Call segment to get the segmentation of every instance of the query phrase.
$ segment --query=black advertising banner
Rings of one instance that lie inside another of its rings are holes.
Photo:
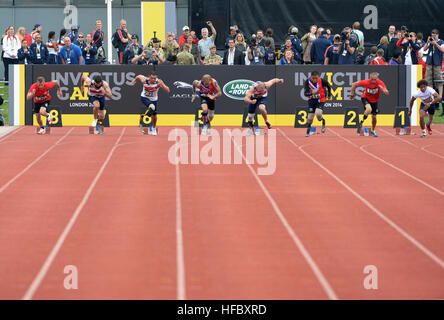
[[[285,79],[285,83],[277,87],[276,91],[277,103],[277,114],[294,114],[296,107],[306,107],[307,103],[303,93],[305,80],[310,76],[311,72],[315,70],[319,72],[322,78],[326,79],[331,85],[333,98],[325,103],[324,114],[344,114],[346,108],[361,106],[360,96],[364,90],[363,88],[358,88],[355,93],[356,95],[354,100],[350,100],[350,95],[352,83],[369,78],[370,73],[374,72],[378,72],[381,80],[385,83],[390,92],[389,96],[380,95],[379,108],[381,114],[393,114],[394,109],[398,104],[398,68],[391,66],[356,66],[352,65],[318,66],[304,66],[287,66],[277,67],[276,77]]]
[[[315,24],[324,28],[331,27],[335,33],[340,33],[345,26],[351,26],[355,21],[359,21],[361,25],[360,30],[364,32],[366,44],[378,44],[381,37],[388,32],[388,26],[395,25],[398,29],[405,24],[410,31],[421,32],[427,37],[433,28],[437,28],[442,31],[444,30],[444,21],[441,16],[444,5],[443,0],[425,0],[421,1],[411,0],[343,0],[339,1],[329,0],[304,1],[300,0],[237,0],[230,2],[230,25],[238,24],[241,30],[249,35],[260,29],[273,28],[276,44],[282,44],[290,26],[295,25],[299,30],[299,38],[308,32],[311,25]],[[217,3],[227,0],[218,0],[207,2],[206,6],[213,6]]]

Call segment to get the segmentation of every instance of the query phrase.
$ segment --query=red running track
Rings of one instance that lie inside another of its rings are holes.
[[[33,127],[27,127],[0,139],[0,289],[1,299],[444,299],[444,171],[444,126],[436,126],[434,135],[421,140],[418,136],[394,136],[391,128],[380,128],[380,138],[359,137],[351,130],[330,127],[325,134],[305,138],[302,129],[280,128],[276,130],[276,170],[273,175],[257,175],[258,164],[170,164],[168,154],[174,142],[167,140],[172,128],[161,128],[159,137],[142,136],[136,128],[110,127],[103,136],[88,135],[87,128],[55,128],[50,136],[37,136]],[[364,267],[376,266],[378,273],[378,290],[364,289]],[[64,288],[65,266],[76,266],[78,273],[78,289],[68,290]],[[232,153],[246,153],[245,140],[242,146],[233,146]]]

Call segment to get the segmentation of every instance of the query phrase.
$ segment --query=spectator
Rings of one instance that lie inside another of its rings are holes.
[[[48,58],[47,63],[50,64],[57,64],[57,60],[59,49],[57,42],[55,38],[56,33],[54,31],[50,31],[48,34],[48,40],[46,44],[46,46],[48,50]]]
[[[195,63],[197,63],[198,59],[198,49],[197,44],[192,40],[194,40],[192,35],[190,34],[187,39],[187,42],[186,42],[190,48],[189,52],[193,55]],[[183,51],[183,46],[182,49]]]
[[[86,41],[82,49],[82,55],[84,59],[86,65],[95,64],[96,64],[97,47],[96,46],[92,41],[92,35],[87,33],[86,37]]]
[[[196,65],[194,56],[190,53],[190,44],[188,43],[184,43],[182,47],[183,49],[177,56],[177,64],[180,65]],[[188,37],[192,38],[191,36]]]
[[[322,30],[321,33],[320,37],[315,40],[312,45],[311,50],[311,59],[312,63],[317,64],[323,64],[325,60],[325,54],[327,49],[330,45],[330,41],[327,38],[328,34],[326,30]]]
[[[175,38],[173,33],[167,33],[167,40],[162,47],[164,51],[166,59],[168,59],[169,56],[177,56],[177,54],[179,50],[180,47]]]
[[[420,43],[418,42],[416,37],[416,33],[412,32],[405,34],[403,38],[399,39],[397,43],[397,47],[402,49],[402,58],[403,64],[408,65],[417,65],[418,63],[419,58],[418,57],[419,51],[422,47]]]
[[[371,61],[370,61],[369,65],[387,65],[387,64],[384,59],[384,50],[382,49],[378,49],[377,52],[377,56]]]
[[[113,38],[113,44],[114,46],[117,50],[117,54],[119,59],[119,63],[121,64],[125,64],[126,63],[123,59],[123,54],[125,50],[126,47],[130,41],[131,37],[127,30],[127,25],[126,20],[122,19],[120,22],[120,28],[114,33]]]
[[[389,43],[395,36],[396,30],[396,28],[394,25],[390,25],[388,29],[388,34],[386,35],[388,39]]]
[[[297,59],[298,55],[297,51],[296,50],[293,45],[293,42],[292,42],[290,37],[288,37],[285,41],[284,47],[283,45],[281,48],[281,57],[283,57],[286,50],[291,50],[293,51],[293,55],[298,62],[300,62],[301,61]]]
[[[76,45],[71,43],[71,39],[69,37],[65,37],[64,41],[64,45],[60,50],[59,55],[63,64],[80,65],[84,64],[83,63],[83,58],[81,49]]]
[[[436,28],[431,31],[431,35],[428,39],[424,47],[424,51],[430,49],[428,52],[426,64],[427,64],[425,78],[432,87],[434,85],[434,81],[438,80],[442,80],[442,66],[443,62],[444,42],[443,40],[439,39],[439,32]],[[440,96],[442,97],[443,84],[438,82],[437,86],[439,91]]]
[[[335,35],[333,33],[333,29],[331,27],[327,27],[329,28],[326,28],[326,30],[328,34],[327,39],[328,37],[328,39],[331,43],[332,45],[334,42],[334,37]]]
[[[360,65],[364,65],[365,61],[365,57],[364,55],[365,51],[364,47],[360,46],[362,47],[358,47],[357,50],[356,60],[355,64]]]
[[[171,55],[165,60],[164,64],[169,65],[176,65],[177,63],[177,56],[175,55]]]
[[[398,52],[395,52],[389,63],[389,65],[398,65],[402,64],[402,59],[401,54],[398,50]]]
[[[28,41],[28,45],[31,45],[35,40],[35,36],[36,34],[41,32],[42,30],[42,28],[40,24],[35,24],[35,25],[32,32],[29,34],[24,36]]]
[[[79,26],[77,25],[72,25],[71,27],[71,31],[68,35],[68,36],[70,39],[72,44],[76,44],[78,46],[77,42],[78,40],[79,30]]]
[[[311,25],[309,33],[305,34],[301,39],[303,49],[302,54],[302,60],[307,64],[311,64],[311,56],[310,56],[312,44],[314,40],[316,40],[317,25]]]
[[[243,65],[244,63],[244,57],[242,52],[237,49],[236,50],[234,39],[230,39],[228,42],[229,48],[225,51],[222,64],[227,65]]]
[[[81,49],[83,50],[84,45],[85,43],[84,38],[84,34],[82,33],[78,33],[77,41],[73,42],[76,45]]]
[[[49,53],[48,49],[45,44],[42,43],[42,37],[40,33],[35,34],[35,42],[30,45],[29,50],[31,53],[32,63],[35,64],[45,64],[48,62],[49,58]]]
[[[18,63],[17,55],[18,51],[21,47],[21,45],[18,39],[14,33],[14,27],[10,26],[7,30],[7,35],[3,36],[2,43],[2,47],[4,52],[3,57],[4,69],[5,81],[9,81],[9,65]]]
[[[136,34],[132,34],[131,37],[131,43],[127,45],[127,46],[124,51],[123,56],[123,60],[125,64],[131,64],[134,57],[138,55],[142,54],[143,50],[142,46],[138,43],[138,37]]]
[[[132,59],[132,64],[136,65],[157,65],[159,64],[159,60],[157,56],[157,52],[155,50],[149,51],[149,49],[144,49],[142,53],[136,56]]]
[[[182,30],[183,32],[183,33],[179,38],[179,47],[182,48],[182,47],[187,41],[187,39],[190,34],[190,30],[188,26],[184,26]]]
[[[256,41],[255,39],[251,39],[250,41],[250,45],[247,50],[248,56],[248,60],[250,65],[264,65],[264,57],[265,51],[264,47],[260,46],[258,46]]]
[[[205,57],[203,65],[218,65],[222,64],[222,58],[218,55],[216,53],[216,46],[214,45],[213,44],[210,48],[210,54]]]
[[[258,46],[260,46],[265,47],[265,43],[263,30],[258,30],[256,33],[256,42]]]
[[[393,58],[394,53],[398,51],[400,52],[400,50],[396,45],[399,39],[401,39],[401,31],[397,30],[396,30],[393,37],[391,39],[387,48],[386,57],[387,59],[391,59],[392,56]]]
[[[324,64],[327,65],[337,65],[338,63],[339,55],[340,37],[339,35],[335,35],[333,39],[333,41],[334,41],[332,45],[328,47],[325,53],[325,57]]]
[[[59,49],[57,57],[57,62],[58,64],[62,64],[62,61],[60,55],[60,50],[65,46],[64,41],[65,38],[67,34],[67,30],[65,29],[61,29],[60,31],[59,38],[57,42],[58,47]]]
[[[380,49],[384,50],[384,56],[387,61],[386,57],[387,49],[389,43],[388,38],[387,36],[382,36],[380,40],[378,45],[377,48]]]
[[[270,42],[270,47],[273,52],[275,51],[275,42],[273,38],[273,34],[274,32],[272,28],[267,28],[265,33],[264,40],[265,40],[264,45],[265,47],[265,43],[268,39]]]
[[[424,36],[422,32],[418,32],[417,35],[417,39],[421,46],[422,48],[425,45]]]
[[[235,44],[236,49],[240,51],[245,55],[246,53],[247,48],[244,36],[242,33],[238,33],[236,37]]]
[[[347,40],[343,41],[340,47],[340,54],[338,62],[338,64],[355,64],[356,60],[356,50],[358,46],[357,42],[355,41],[354,37],[351,36],[351,28],[349,27],[345,27],[347,28],[344,28],[343,32],[347,34]]]
[[[283,55],[278,64],[279,65],[288,65],[297,64],[296,60],[294,58],[294,54],[293,50],[286,50]]]
[[[96,28],[92,33],[92,43],[96,46],[97,50],[96,61],[97,64],[102,64],[106,62],[106,53],[105,49],[103,45],[104,36],[104,32],[102,30],[102,21],[97,19],[96,24]]]
[[[353,23],[353,28],[352,32],[356,34],[357,37],[358,47],[360,46],[364,47],[364,34],[360,29],[360,23],[357,21]]]
[[[276,53],[272,50],[271,46],[272,44],[270,40],[268,38],[265,42],[265,48],[264,61],[266,65],[275,65],[276,63]]]
[[[237,34],[236,30],[232,25],[230,28],[230,33],[228,37],[226,38],[225,45],[225,49],[228,49],[229,47],[229,40],[235,40]]]
[[[316,39],[320,37],[321,36],[321,32],[325,30],[323,29],[325,28],[319,27],[316,32]]]
[[[19,49],[17,53],[18,61],[19,64],[26,64],[24,65],[32,64],[32,57],[28,47],[28,43],[27,39],[23,39],[21,48]]]
[[[21,41],[25,38],[26,30],[24,27],[19,27],[16,34],[16,36],[19,40],[21,44],[23,42]],[[27,40],[29,40],[28,37]]]
[[[209,32],[207,28],[202,28],[201,32],[202,38],[199,42],[198,45],[198,49],[199,55],[198,57],[200,64],[203,64],[203,61],[206,56],[210,54],[210,47],[213,45],[216,38],[217,33],[211,21],[208,21],[207,24],[211,29],[212,33],[211,37],[209,37]]]
[[[302,57],[303,49],[302,41],[298,38],[298,28],[292,25],[289,29],[288,34],[288,38],[292,39],[291,40],[294,51],[295,59],[298,63],[302,63],[303,61]]]
[[[378,46],[372,46],[370,49],[370,53],[365,59],[364,65],[369,65],[371,61],[377,57]]]
[[[166,61],[164,52],[163,52],[162,48],[160,48],[161,41],[157,38],[153,38],[152,40],[152,44],[153,48],[149,51],[148,51],[150,59],[154,64],[162,64]],[[155,51],[155,55],[150,55],[150,53],[153,54]]]

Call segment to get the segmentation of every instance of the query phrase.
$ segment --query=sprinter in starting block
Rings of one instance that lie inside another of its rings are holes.
[[[38,77],[37,82],[32,85],[29,90],[27,96],[27,100],[34,98],[34,107],[33,111],[35,115],[40,128],[36,133],[41,134],[49,133],[49,128],[51,127],[47,126],[52,124],[52,119],[50,115],[47,111],[50,103],[51,97],[49,90],[56,86],[58,96],[61,97],[62,95],[61,89],[58,81],[57,80],[46,82],[44,77]],[[43,127],[41,116],[47,117],[47,125]]]
[[[88,89],[88,94],[89,100],[93,105],[94,120],[91,125],[92,128],[98,130],[99,134],[103,134],[103,127],[102,125],[105,118],[105,108],[106,110],[105,101],[106,97],[110,99],[112,98],[112,93],[108,83],[102,80],[102,77],[99,75],[94,76],[92,81],[86,74],[82,74],[82,83],[81,87],[82,93],[86,85]]]
[[[311,126],[316,114],[317,119],[322,122],[322,127],[321,132],[325,134],[326,127],[326,123],[323,117],[323,109],[327,98],[330,99],[331,97],[331,87],[327,80],[321,78],[319,72],[313,71],[310,77],[305,81],[304,86],[304,94],[308,99],[308,105],[309,109],[308,113],[307,126],[306,137],[309,137],[311,133]]]
[[[266,82],[259,81],[253,84],[248,91],[245,96],[244,101],[249,104],[248,115],[248,124],[249,128],[247,134],[249,137],[253,132],[253,123],[255,114],[258,107],[268,129],[273,128],[268,120],[268,117],[266,107],[268,91],[272,86],[276,84],[280,84],[284,83],[284,79],[275,78]]]
[[[426,138],[426,126],[429,135],[432,135],[432,131],[431,126],[434,116],[435,112],[435,104],[439,102],[441,99],[440,95],[431,87],[427,86],[430,84],[425,80],[421,80],[416,84],[419,89],[412,97],[410,101],[409,111],[408,115],[411,116],[412,108],[415,100],[418,98],[422,100],[420,107],[420,124],[422,131],[420,138]],[[424,118],[428,112],[428,122],[426,125]]]
[[[170,90],[161,79],[158,79],[156,72],[151,72],[148,78],[142,75],[137,75],[131,83],[131,85],[135,85],[138,80],[143,84],[143,89],[141,93],[141,101],[144,105],[144,109],[141,113],[140,118],[142,119],[146,116],[150,117],[152,121],[151,124],[152,124],[149,128],[148,134],[155,136],[157,135],[157,131],[156,126],[157,122],[158,102],[158,92],[161,87],[168,95],[170,92]],[[145,133],[141,124],[142,133]]]

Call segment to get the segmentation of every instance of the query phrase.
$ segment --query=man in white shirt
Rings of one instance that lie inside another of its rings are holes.
[[[420,124],[422,131],[421,138],[426,138],[426,127],[429,135],[433,134],[432,133],[431,125],[434,117],[435,111],[435,104],[439,102],[441,99],[440,95],[432,88],[428,86],[428,81],[424,80],[420,80],[417,85],[419,89],[412,97],[410,101],[410,107],[408,116],[411,116],[412,109],[414,101],[418,98],[421,99],[420,112]],[[424,118],[428,112],[429,119],[427,125],[425,123]]]
[[[208,21],[207,24],[211,29],[212,33],[211,37],[209,37],[209,32],[207,28],[202,28],[201,32],[202,38],[199,42],[198,45],[198,57],[200,64],[204,64],[203,63],[204,58],[210,54],[210,47],[213,45],[216,38],[217,33],[211,21]]]

